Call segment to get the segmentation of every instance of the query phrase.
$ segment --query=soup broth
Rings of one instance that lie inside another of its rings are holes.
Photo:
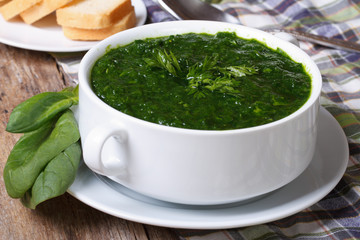
[[[220,32],[215,35],[192,33],[137,40],[125,46],[111,49],[94,64],[91,73],[91,86],[96,95],[107,104],[124,113],[143,120],[163,125],[181,128],[208,130],[226,130],[252,127],[269,123],[283,118],[291,114],[301,107],[309,98],[311,90],[311,78],[302,64],[295,62],[280,49],[272,49],[257,40],[240,38],[235,33],[227,32]]]

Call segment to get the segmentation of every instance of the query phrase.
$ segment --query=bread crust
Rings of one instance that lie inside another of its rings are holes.
[[[10,1],[4,0],[6,1],[1,1],[0,4],[4,3],[2,2],[7,2],[0,8],[0,12],[4,19],[8,21],[9,20],[18,15],[22,12],[28,9],[41,1],[42,0],[14,0]]]
[[[24,22],[28,24],[31,24],[35,22],[48,15],[57,9],[65,5],[70,2],[72,1],[70,0],[42,0],[42,1],[21,13],[20,15]]]
[[[59,9],[56,11],[57,21],[58,24],[64,27],[68,27],[86,29],[100,29],[104,28],[109,27],[127,15],[133,8],[130,0],[119,0],[119,4],[110,9],[106,11],[101,11],[97,12],[91,11],[79,11],[76,9],[76,5],[81,2],[89,0],[75,0],[69,4],[64,7]]]
[[[127,15],[119,20],[119,21],[108,27],[99,29],[87,29],[68,27],[64,26],[62,27],[64,35],[68,38],[74,40],[84,40],[91,41],[102,40],[118,32],[134,27],[136,24],[136,17],[134,9],[132,9]]]
[[[0,0],[0,7],[8,3],[9,2],[11,1],[9,0]]]

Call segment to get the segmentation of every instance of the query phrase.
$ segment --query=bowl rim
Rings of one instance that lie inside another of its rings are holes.
[[[261,30],[241,25],[214,21],[200,20],[183,20],[181,21],[176,21],[153,23],[125,30],[109,37],[101,41],[94,46],[85,54],[80,63],[78,75],[79,82],[79,86],[89,97],[96,104],[100,107],[115,114],[136,122],[143,125],[166,131],[172,131],[182,133],[209,134],[211,135],[216,134],[234,134],[261,131],[275,127],[279,127],[290,120],[298,118],[319,101],[322,85],[322,79],[320,71],[314,61],[301,49],[293,44]],[[297,62],[302,62],[311,78],[311,92],[307,101],[297,110],[284,118],[265,124],[246,128],[222,130],[206,130],[182,128],[162,125],[137,118],[126,114],[110,106],[97,97],[90,86],[90,72],[96,61],[110,49],[129,44],[135,40],[154,37],[167,36],[179,33],[189,33],[193,32],[200,33],[209,33],[213,34],[220,31],[225,31],[241,33],[239,37],[251,39],[256,39],[271,48],[277,47],[284,51],[292,59]]]

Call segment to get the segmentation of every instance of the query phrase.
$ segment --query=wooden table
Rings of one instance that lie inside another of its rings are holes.
[[[69,85],[51,55],[42,52],[30,51],[0,44],[0,164],[0,239],[8,240],[47,239],[143,239],[178,239],[171,229],[140,224],[111,216],[89,207],[66,193],[61,196],[43,203],[34,210],[26,209],[19,200],[10,198],[6,192],[3,179],[3,170],[9,154],[13,146],[21,135],[7,133],[5,130],[8,119],[13,108],[20,103],[30,97],[41,92],[50,91],[58,91]]]

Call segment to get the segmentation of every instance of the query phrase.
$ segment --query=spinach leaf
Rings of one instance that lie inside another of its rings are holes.
[[[38,94],[18,105],[11,114],[6,130],[10,132],[19,133],[25,133],[14,146],[9,156],[4,169],[3,175],[5,186],[9,196],[15,198],[20,198],[23,205],[30,208],[34,208],[40,203],[46,200],[60,195],[64,193],[74,180],[81,157],[80,136],[76,120],[73,113],[69,108],[73,105],[78,104],[78,86],[74,88],[67,88],[60,92],[49,92]]]
[[[78,166],[80,162],[81,156],[81,150],[79,142],[75,142],[58,155],[48,163],[44,170],[40,173],[31,189],[27,191],[25,195],[21,199],[21,201],[26,207],[34,209],[40,203],[44,201],[61,195],[65,193],[75,179]]]
[[[25,133],[15,145],[8,158],[4,171],[4,179],[6,188],[8,193],[11,197],[18,198],[22,197],[32,186],[39,175],[46,165],[55,157],[71,145],[79,140],[80,136],[75,118],[70,110],[67,110],[59,116],[33,132]]]
[[[9,196],[16,198],[23,196],[20,192],[24,191],[19,189],[26,183],[25,179],[14,180],[17,179],[13,176],[13,172],[20,168],[34,156],[38,148],[42,143],[50,134],[53,128],[53,122],[49,122],[40,128],[32,132],[26,133],[20,138],[11,151],[5,166],[4,170],[3,175],[5,186]]]
[[[23,133],[32,131],[38,128],[51,119],[59,113],[65,110],[78,103],[78,86],[74,89],[68,88],[60,92],[49,92],[41,93],[30,98],[15,107],[10,116],[10,118],[6,128],[6,131],[14,133]]]

